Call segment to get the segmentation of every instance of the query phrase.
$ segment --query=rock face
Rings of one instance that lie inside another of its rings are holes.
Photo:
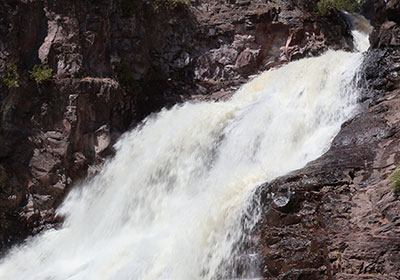
[[[400,47],[400,26],[399,28],[400,20],[400,3],[395,0],[384,1],[378,0],[380,1],[375,1],[375,9],[377,16],[377,20],[375,25],[375,29],[370,38],[372,48],[393,47]]]
[[[112,145],[123,132],[134,126],[150,113],[188,99],[223,99],[250,77],[259,72],[305,56],[319,54],[328,48],[352,49],[352,43],[346,23],[336,12],[326,18],[316,17],[316,1],[298,1],[194,0],[188,6],[162,5],[154,1],[105,0],[57,1],[3,0],[0,4],[0,70],[2,80],[13,65],[17,70],[19,87],[0,86],[1,117],[0,138],[0,253],[11,245],[60,222],[54,215],[54,211],[74,183],[98,172],[107,157],[113,154]],[[363,71],[365,78],[364,92],[360,100],[363,109],[355,118],[345,124],[328,152],[303,168],[259,187],[264,214],[255,236],[262,259],[260,266],[266,279],[400,279],[400,200],[387,179],[400,161],[400,91],[399,87],[400,65],[400,6],[397,0],[375,0],[373,20],[376,28],[371,36],[372,48],[366,56]],[[51,80],[37,85],[29,76],[33,66],[43,62],[47,62],[57,75]],[[285,205],[276,203],[279,197],[289,201]]]
[[[320,158],[310,163],[306,167],[279,178],[260,187],[261,200],[263,207],[262,220],[257,228],[257,236],[260,253],[263,257],[263,262],[260,266],[266,279],[399,279],[400,271],[400,208],[399,197],[388,180],[393,171],[397,170],[400,159],[400,86],[399,82],[400,68],[400,49],[397,43],[399,26],[394,17],[398,12],[398,1],[387,1],[387,7],[383,1],[376,1],[376,26],[371,38],[374,47],[366,55],[362,72],[366,80],[361,86],[365,89],[360,99],[362,108],[360,113],[342,126],[329,151]],[[275,202],[281,197],[289,202],[283,206]]]
[[[150,113],[187,99],[224,98],[253,74],[303,56],[319,54],[329,47],[351,49],[352,45],[346,22],[336,13],[328,18],[319,18],[314,14],[316,1],[242,1],[204,0],[192,1],[189,6],[177,5],[172,1],[161,2],[142,0],[115,0],[51,1],[5,0],[0,2],[0,69],[2,80],[15,68],[11,75],[19,83],[9,88],[2,84],[0,88],[1,116],[0,143],[0,251],[32,234],[57,224],[54,211],[72,185],[85,177],[97,173],[106,157],[113,153],[112,145],[121,133],[132,127]],[[34,65],[46,63],[54,70],[55,78],[38,84],[28,75]]]
[[[19,87],[0,86],[1,117],[0,138],[0,251],[32,234],[59,223],[53,212],[74,183],[98,172],[107,157],[113,154],[112,145],[123,132],[134,126],[150,113],[188,99],[223,99],[253,74],[305,56],[319,54],[329,47],[351,49],[352,45],[346,22],[336,13],[327,18],[320,18],[315,15],[317,1],[205,0],[192,1],[189,6],[160,5],[153,1],[106,0],[54,1],[5,0],[0,2],[0,71],[3,79],[13,64],[17,70]],[[376,0],[374,17],[375,29],[371,37],[372,48],[366,56],[364,65],[365,89],[360,101],[363,109],[355,118],[345,124],[328,152],[303,168],[260,187],[264,216],[256,230],[261,261],[260,266],[266,279],[398,279],[400,272],[400,201],[387,179],[400,161],[400,93],[399,86],[400,64],[399,2],[395,0]],[[43,62],[47,62],[57,75],[51,80],[37,85],[28,75],[33,66]],[[280,196],[288,200],[286,206],[275,202]]]

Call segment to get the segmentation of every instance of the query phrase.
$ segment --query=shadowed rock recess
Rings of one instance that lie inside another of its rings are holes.
[[[24,0],[2,0],[0,4],[0,69],[2,80],[14,65],[18,74],[11,73],[20,86],[0,86],[1,117],[0,138],[0,253],[28,236],[57,225],[61,220],[54,218],[54,211],[72,185],[98,172],[107,157],[113,154],[113,144],[123,132],[135,126],[149,114],[187,100],[223,100],[254,75],[266,70],[303,57],[317,55],[330,48],[352,50],[353,42],[346,21],[335,11],[326,17],[317,16],[316,1],[293,0],[289,1],[195,0],[186,5],[171,1],[129,0],[36,1]],[[367,3],[375,9],[364,12],[374,21],[375,29],[371,37],[371,50],[366,54],[362,73],[364,77],[361,113],[345,124],[328,152],[304,168],[260,186],[264,214],[256,233],[257,245],[263,260],[259,265],[266,279],[396,279],[400,273],[400,234],[399,201],[387,179],[399,163],[400,121],[399,77],[400,65],[399,1],[381,1]],[[45,62],[54,72],[54,77],[41,83],[33,81],[30,74],[34,66]],[[274,204],[272,197],[289,196],[288,204],[280,207]]]

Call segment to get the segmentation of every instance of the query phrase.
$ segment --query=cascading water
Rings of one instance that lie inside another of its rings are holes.
[[[237,276],[228,269],[236,258],[234,247],[243,235],[243,228],[250,229],[258,219],[257,214],[243,226],[240,218],[248,207],[257,185],[303,166],[326,151],[343,122],[355,114],[357,103],[357,71],[362,61],[362,54],[339,51],[329,51],[320,57],[304,59],[264,73],[244,86],[227,102],[187,103],[162,112],[146,120],[142,126],[124,135],[116,145],[117,155],[106,164],[102,172],[93,179],[72,191],[58,210],[58,214],[65,216],[65,222],[61,229],[48,231],[27,241],[24,245],[14,248],[0,263],[0,280],[32,279],[70,280],[105,279],[166,279],[179,280],[202,279],[229,279]],[[256,276],[257,270],[246,274]],[[357,34],[354,39],[366,38]]]

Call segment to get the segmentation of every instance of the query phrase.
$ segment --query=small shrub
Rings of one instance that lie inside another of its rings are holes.
[[[166,5],[169,9],[174,9],[180,6],[180,7],[184,7],[189,5],[190,4],[190,0],[161,0],[162,1],[164,1]],[[159,0],[158,1],[160,2],[160,0]]]
[[[121,3],[121,5],[122,11],[125,16],[130,17],[134,15],[135,7],[135,0],[122,0]]]
[[[7,63],[5,66],[5,70],[2,76],[2,84],[3,84],[9,88],[9,89],[14,87],[15,88],[19,87],[19,79],[20,77],[17,70],[17,66],[15,64],[11,63]]]
[[[54,75],[53,74],[53,69],[51,69],[47,64],[41,63],[43,64],[37,64],[33,67],[32,71],[29,71],[30,75],[31,78],[36,81],[37,84],[40,84],[44,82],[48,81],[52,79]]]
[[[317,4],[319,14],[325,16],[323,15],[328,15],[334,8],[338,10],[343,10],[352,13],[358,10],[362,5],[366,3],[367,0],[320,0]]]
[[[396,170],[389,176],[388,180],[393,186],[393,190],[395,193],[399,193],[400,191],[400,170]]]

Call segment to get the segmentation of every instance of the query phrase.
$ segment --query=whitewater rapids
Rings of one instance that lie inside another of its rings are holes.
[[[343,123],[357,112],[358,88],[358,70],[362,61],[362,54],[330,50],[320,57],[304,59],[262,74],[245,85],[229,101],[221,102],[188,103],[173,107],[147,119],[142,125],[123,136],[116,145],[116,156],[107,163],[99,175],[84,184],[73,189],[57,212],[66,218],[62,228],[45,232],[10,251],[0,262],[0,279],[5,280],[128,280],[146,280],[163,279],[180,280],[203,279],[229,279],[237,276],[227,269],[235,257],[234,245],[244,233],[240,218],[248,207],[257,186],[264,182],[302,167],[325,152]],[[361,51],[365,50],[367,34],[356,33],[355,40]],[[258,218],[256,214],[244,227],[250,230]],[[257,270],[246,274],[257,276]]]

